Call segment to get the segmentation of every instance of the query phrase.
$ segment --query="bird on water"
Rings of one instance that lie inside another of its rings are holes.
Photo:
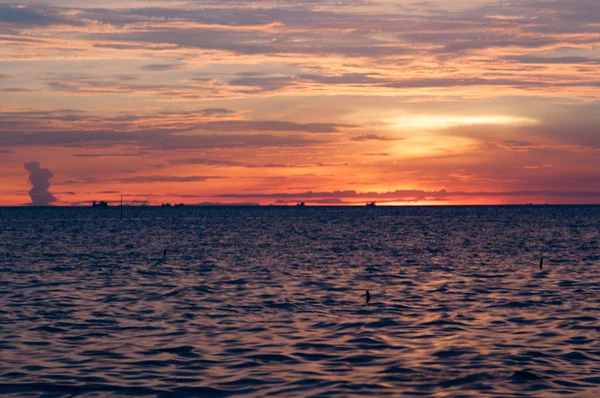
[[[369,303],[370,301],[370,294],[369,290],[366,290],[365,296],[366,298],[366,303]]]

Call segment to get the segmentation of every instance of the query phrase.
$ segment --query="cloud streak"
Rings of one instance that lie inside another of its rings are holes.
[[[5,121],[0,128],[0,147],[25,147],[32,146],[49,147],[102,148],[125,145],[151,150],[205,149],[213,148],[311,146],[321,142],[304,135],[339,133],[343,129],[356,127],[350,125],[327,123],[298,123],[286,121],[213,120],[232,115],[229,110],[218,108],[206,108],[197,113],[169,114],[157,114],[146,117],[138,116],[123,116],[112,118],[91,117],[76,113],[66,112],[10,112],[0,113],[0,121]],[[78,154],[80,158],[87,154]]]
[[[437,191],[411,190],[398,190],[386,192],[358,192],[353,190],[324,192],[312,192],[312,191],[297,193],[281,192],[277,193],[227,194],[217,195],[222,198],[247,199],[264,199],[277,200],[281,203],[291,203],[303,200],[315,203],[361,203],[365,200],[379,200],[383,202],[415,202],[427,200],[435,201],[466,198],[511,198],[529,198],[533,197],[556,198],[577,198],[600,199],[600,191],[552,191],[548,190],[530,191],[495,191],[491,192],[485,191],[478,192],[460,191],[448,191],[444,189]]]

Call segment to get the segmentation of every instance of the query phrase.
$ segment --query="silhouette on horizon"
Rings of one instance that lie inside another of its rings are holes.
[[[366,303],[368,304],[370,301],[370,294],[369,290],[366,290],[365,296],[366,298]]]

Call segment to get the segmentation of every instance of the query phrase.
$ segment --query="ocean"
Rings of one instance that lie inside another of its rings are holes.
[[[110,397],[114,396],[201,397],[249,396],[322,397],[384,396],[487,397],[600,397],[600,206],[500,206],[496,207],[124,207],[122,220],[119,208],[0,208],[0,395],[15,397]],[[370,303],[365,303],[365,291],[370,291]]]

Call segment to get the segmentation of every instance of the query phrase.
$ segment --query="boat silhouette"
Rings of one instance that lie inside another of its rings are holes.
[[[374,207],[376,206],[376,202],[370,202],[365,205],[368,207]]]
[[[92,207],[108,207],[108,203],[105,201],[96,202],[95,199],[92,204]]]
[[[305,202],[298,202],[296,206],[299,207],[305,207]]]

